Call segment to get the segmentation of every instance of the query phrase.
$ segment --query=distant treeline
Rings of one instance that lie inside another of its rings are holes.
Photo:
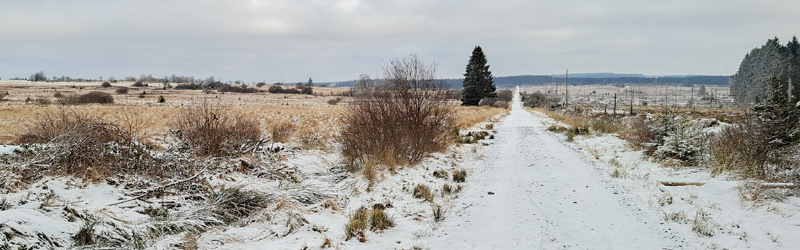
[[[728,76],[689,76],[685,77],[602,77],[598,78],[592,77],[587,77],[569,78],[570,85],[628,85],[633,84],[637,85],[650,84],[710,85],[717,85],[728,86],[730,77]],[[518,76],[512,76],[494,77],[494,85],[501,88],[511,88],[515,86],[534,85],[540,85],[556,83],[565,83],[567,79],[563,77],[544,75],[522,75]],[[452,88],[461,88],[463,84],[463,79],[442,79]],[[330,86],[341,87],[353,87],[356,81],[348,81],[325,83]]]

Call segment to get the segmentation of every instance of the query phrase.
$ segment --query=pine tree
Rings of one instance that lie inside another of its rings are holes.
[[[314,86],[313,82],[311,77],[309,77],[308,82],[307,80],[306,86]]]
[[[493,82],[493,78],[485,56],[480,46],[476,46],[473,51],[466,69],[465,78],[463,82],[462,99],[462,105],[473,106],[477,106],[482,98],[494,98],[497,96],[496,89]]]
[[[700,85],[700,87],[698,91],[698,96],[703,96],[707,95],[707,91],[705,85]]]
[[[771,76],[766,81],[769,86],[771,93],[771,98],[766,102],[762,104],[758,104],[753,108],[759,119],[761,126],[765,131],[768,137],[768,142],[775,147],[780,147],[788,145],[798,140],[798,132],[797,125],[800,120],[800,111],[796,105],[798,98],[789,95],[790,86],[784,77],[776,76]]]

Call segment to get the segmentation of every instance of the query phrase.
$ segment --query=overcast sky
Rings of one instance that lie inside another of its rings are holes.
[[[591,1],[477,0],[249,0],[206,1],[202,0],[60,0],[0,1],[0,78],[26,77],[41,69],[49,76],[66,76],[87,78],[137,76],[144,73],[159,77],[172,74],[246,81],[287,82],[306,81],[310,76],[317,82],[351,80],[363,73],[374,74],[391,59],[413,52],[423,59],[438,64],[438,76],[449,78],[461,78],[474,45],[482,45],[494,76],[533,74],[562,74],[566,68],[575,73],[607,72],[658,75],[696,74],[713,75],[734,74],[746,52],[777,36],[785,44],[794,35],[800,35],[800,0],[774,0],[595,0]]]

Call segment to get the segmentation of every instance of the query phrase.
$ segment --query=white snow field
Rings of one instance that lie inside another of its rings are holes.
[[[561,139],[548,132],[539,117],[533,115],[522,108],[517,95],[510,115],[496,127],[497,131],[495,143],[487,148],[486,158],[471,176],[469,185],[435,235],[430,238],[430,249],[682,249],[693,249],[682,236],[674,232],[664,224],[663,217],[644,208],[645,204],[638,204],[624,196],[617,185],[581,153],[564,144]]]

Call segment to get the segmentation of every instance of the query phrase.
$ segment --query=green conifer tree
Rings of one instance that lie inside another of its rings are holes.
[[[485,56],[480,46],[476,46],[473,51],[466,69],[465,78],[463,82],[462,98],[462,105],[471,106],[478,105],[481,99],[486,98],[494,98],[497,96],[496,89],[493,82],[493,78]]]

